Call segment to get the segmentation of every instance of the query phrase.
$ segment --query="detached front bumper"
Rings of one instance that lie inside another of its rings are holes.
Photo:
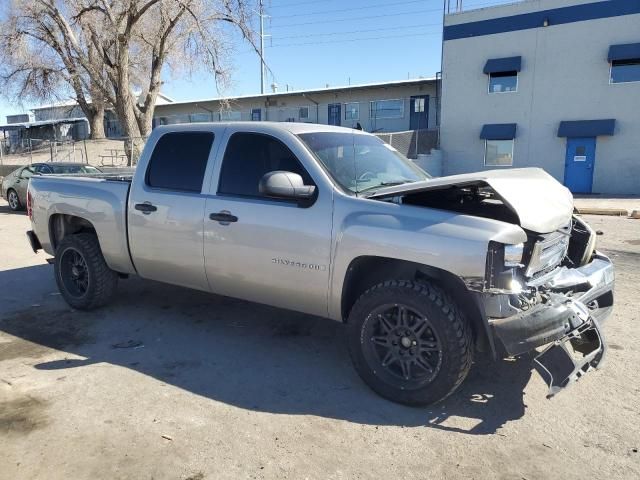
[[[539,291],[544,293],[544,301],[508,317],[489,320],[497,344],[502,346],[507,355],[520,355],[541,346],[550,344],[536,359],[536,367],[550,387],[549,395],[553,395],[586,372],[601,365],[606,351],[606,347],[600,326],[611,314],[613,306],[613,292],[615,280],[614,266],[608,257],[596,252],[591,263],[575,269],[561,268],[546,278],[537,287]]]

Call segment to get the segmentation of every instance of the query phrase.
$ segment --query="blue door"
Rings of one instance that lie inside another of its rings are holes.
[[[328,124],[332,125],[341,126],[341,103],[336,103],[334,104],[328,104]]]
[[[592,189],[593,173],[595,161],[596,138],[590,137],[588,138],[567,138],[567,146],[565,168],[564,185],[574,193],[591,193]]]
[[[428,129],[429,102],[429,95],[422,95],[420,96],[412,96],[410,99],[410,130]]]
[[[261,121],[261,109],[257,108],[258,109],[252,109],[251,112],[251,120],[254,121]]]

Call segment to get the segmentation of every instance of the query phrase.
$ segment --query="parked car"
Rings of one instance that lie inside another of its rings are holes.
[[[347,324],[345,330],[353,363],[363,380],[380,395],[404,404],[421,405],[439,401],[451,394],[465,379],[477,349],[498,357],[519,355],[548,344],[536,361],[553,394],[601,363],[606,348],[600,333],[600,322],[608,318],[613,306],[614,267],[609,259],[595,249],[596,233],[574,213],[571,192],[541,169],[506,169],[432,179],[394,149],[369,133],[332,126],[288,123],[235,123],[160,126],[151,133],[133,177],[77,178],[34,176],[29,187],[28,208],[33,230],[27,232],[32,248],[54,255],[55,278],[63,298],[74,308],[89,310],[110,302],[120,278],[132,275],[330,318]]]
[[[57,163],[36,163],[28,166],[20,167],[2,179],[1,190],[1,194],[7,201],[11,210],[15,211],[23,209],[26,204],[27,187],[30,179],[33,175],[64,174],[97,173],[101,173],[101,170],[88,164],[68,163],[59,162]]]

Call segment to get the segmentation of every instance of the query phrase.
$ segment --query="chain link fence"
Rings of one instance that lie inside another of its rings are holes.
[[[108,138],[96,140],[63,140],[65,141],[30,138],[12,142],[8,139],[0,140],[0,165],[6,166],[11,165],[16,167],[35,163],[66,162],[88,164],[99,167],[123,167],[136,165],[146,142],[146,138],[140,137],[132,138],[124,137],[122,138]]]
[[[438,137],[438,132],[435,130],[410,130],[410,131],[387,133],[380,133],[374,134],[382,140],[392,146],[407,158],[416,159],[419,154],[429,154],[431,150],[437,147]]]

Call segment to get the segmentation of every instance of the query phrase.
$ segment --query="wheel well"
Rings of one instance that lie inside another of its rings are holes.
[[[51,245],[54,251],[56,250],[57,246],[66,236],[79,233],[96,233],[94,226],[87,220],[78,216],[63,214],[55,214],[50,217],[49,224],[49,228]]]
[[[441,287],[453,300],[471,324],[477,346],[483,351],[490,344],[484,323],[485,319],[473,293],[468,290],[462,279],[451,273],[438,268],[407,261],[389,258],[372,256],[362,256],[353,260],[348,268],[342,291],[342,318],[346,322],[351,309],[359,297],[370,288],[386,280],[426,280]]]

